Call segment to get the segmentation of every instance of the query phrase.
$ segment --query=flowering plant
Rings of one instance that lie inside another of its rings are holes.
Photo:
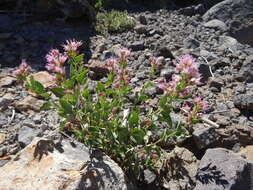
[[[188,101],[184,103],[184,109],[190,113],[188,121],[193,122],[195,118],[200,117],[200,112],[206,109],[206,104],[200,98],[195,98],[192,105],[188,102],[191,95],[191,87],[200,83],[200,76],[197,68],[194,64],[194,59],[189,55],[182,57],[176,67],[178,74],[173,76],[170,82],[159,83],[157,86],[164,90],[164,95],[161,96],[159,104],[156,109],[148,109],[148,111],[142,112],[138,105],[146,101],[145,89],[149,84],[145,85],[141,91],[135,95],[135,101],[130,101],[128,96],[131,91],[129,84],[131,75],[127,68],[128,57],[132,55],[128,49],[120,49],[117,53],[117,58],[107,60],[105,66],[108,72],[106,81],[98,81],[95,89],[91,90],[89,86],[88,70],[83,62],[83,54],[79,54],[78,49],[82,44],[82,42],[72,40],[63,45],[64,51],[63,53],[56,49],[51,50],[46,57],[47,63],[46,67],[50,72],[54,73],[54,79],[55,83],[47,89],[43,89],[43,85],[31,78],[28,87],[49,100],[51,92],[59,99],[47,103],[47,106],[54,106],[63,118],[61,125],[61,129],[68,133],[74,133],[80,140],[90,147],[99,149],[113,158],[124,170],[140,174],[141,169],[148,168],[154,169],[161,167],[163,151],[159,143],[166,142],[172,138],[180,138],[186,134],[186,130],[183,123],[173,123],[170,113],[174,110],[173,102],[183,99]],[[67,78],[64,65],[66,61],[70,66],[70,74]],[[166,124],[166,128],[160,133],[162,124]],[[158,134],[158,139],[153,138],[153,134]]]

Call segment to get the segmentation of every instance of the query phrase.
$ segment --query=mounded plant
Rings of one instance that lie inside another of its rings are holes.
[[[141,90],[134,95],[134,100],[130,100],[129,95],[132,89],[129,84],[131,75],[128,70],[128,59],[131,55],[130,51],[126,49],[120,49],[117,53],[117,58],[108,59],[104,66],[108,71],[106,81],[98,81],[95,90],[91,91],[88,85],[88,70],[85,66],[83,59],[84,55],[79,53],[78,49],[82,44],[82,42],[73,40],[67,42],[63,47],[65,52],[61,53],[58,49],[51,50],[46,57],[47,62],[46,68],[53,73],[52,79],[55,83],[47,89],[37,81],[27,75],[29,70],[24,69],[24,60],[18,70],[14,74],[26,83],[27,88],[35,92],[43,98],[48,100],[44,108],[54,107],[62,118],[61,129],[68,133],[74,133],[78,140],[90,147],[101,150],[107,154],[117,162],[125,171],[133,173],[138,177],[143,169],[148,168],[158,172],[163,165],[164,150],[162,149],[161,145],[173,139],[182,138],[189,135],[188,127],[199,121],[201,117],[201,113],[207,109],[207,103],[198,97],[194,97],[192,93],[192,88],[200,83],[200,75],[194,59],[189,55],[183,56],[176,64],[176,70],[179,72],[173,76],[171,81],[157,84],[146,83]],[[140,109],[140,104],[144,104],[149,98],[145,94],[145,88],[151,85],[156,85],[164,91],[156,108],[147,107],[144,111]],[[186,117],[184,122],[174,123],[170,115],[174,110],[179,108]],[[70,66],[70,70],[69,77],[67,77],[64,66],[66,61]],[[159,60],[152,58],[152,64],[156,64]],[[180,101],[184,103],[180,107],[175,103]],[[156,69],[155,65],[152,65],[154,71]],[[57,98],[51,98],[54,94]],[[153,137],[158,134],[158,138]]]

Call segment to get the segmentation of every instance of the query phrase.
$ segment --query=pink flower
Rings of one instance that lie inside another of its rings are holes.
[[[77,41],[73,39],[74,40],[68,40],[67,39],[66,44],[63,45],[64,50],[67,52],[76,52],[79,47],[82,46],[83,42],[81,41]]]
[[[28,74],[28,73],[31,69],[31,68],[27,63],[25,59],[22,59],[21,64],[20,64],[18,69],[13,72],[14,75],[18,77],[19,76]]]
[[[106,64],[107,69],[110,71],[115,71],[118,65],[118,60],[113,58],[112,58],[108,60]]]
[[[198,108],[200,112],[205,111],[209,108],[208,103],[207,101],[203,100],[199,97],[195,97],[193,100],[193,101]]]
[[[157,84],[158,88],[159,88],[165,91],[167,89],[167,85],[164,83],[159,83]]]
[[[58,49],[53,49],[46,55],[46,59],[49,64],[58,65],[56,66],[64,65],[64,64],[66,61],[68,57],[66,54],[64,54],[60,53]]]
[[[121,59],[125,59],[125,58],[130,56],[131,55],[131,51],[125,48],[121,48],[123,49],[119,49],[117,52],[117,54]]]
[[[190,105],[189,106],[188,102],[184,102],[182,106],[182,109],[185,111],[190,112],[192,109]]]

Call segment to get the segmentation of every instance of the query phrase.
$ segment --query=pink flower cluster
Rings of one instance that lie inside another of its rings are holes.
[[[192,123],[196,120],[200,118],[202,116],[202,112],[206,111],[207,109],[208,111],[209,105],[208,107],[208,102],[199,97],[195,97],[193,100],[193,102],[191,105],[189,102],[185,101],[182,107],[182,109],[186,112],[187,112],[188,117],[188,121],[191,123]]]
[[[179,63],[177,64],[176,65],[176,70],[182,74],[183,74],[187,81],[190,85],[197,85],[201,84],[200,79],[201,81],[201,74],[199,73],[197,65],[195,63],[196,59],[194,58],[190,55],[184,55],[179,59]]]
[[[125,59],[131,55],[131,51],[125,48],[121,48],[123,49],[119,49],[116,54],[117,54],[117,56],[121,59]]]
[[[20,64],[18,69],[13,72],[13,74],[17,77],[24,75],[27,75],[28,73],[31,69],[31,68],[27,63],[25,59],[22,59],[21,64]]]
[[[65,68],[63,66],[66,61],[68,58],[69,57],[65,54],[60,53],[58,49],[52,49],[46,56],[47,64],[46,66],[47,70],[61,75],[65,75]]]
[[[77,52],[78,49],[81,45],[82,47],[83,42],[81,41],[77,41],[73,39],[74,40],[68,40],[65,42],[67,43],[62,45],[65,51],[68,52]]]
[[[129,75],[129,71],[125,68],[126,64],[126,58],[131,55],[131,51],[127,49],[123,48],[123,49],[118,50],[117,54],[119,57],[119,59],[113,58],[109,59],[106,64],[105,66],[108,70],[116,75],[116,79],[117,83],[115,85],[116,87],[120,87],[122,85],[128,85],[130,80]]]
[[[160,83],[159,82],[158,87],[162,89],[168,94],[177,96],[181,98],[183,98],[189,95],[190,93],[190,86],[200,84],[200,82],[201,76],[195,63],[195,59],[192,56],[188,55],[184,55],[186,56],[182,56],[179,60],[179,63],[176,64],[176,70],[180,73],[177,75],[173,74],[171,82],[165,83]]]

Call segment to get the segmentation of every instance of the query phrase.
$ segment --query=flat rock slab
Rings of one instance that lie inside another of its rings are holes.
[[[59,144],[54,144],[53,141],[41,138],[35,138],[30,145],[29,145],[24,149],[11,161],[2,167],[0,169],[0,190],[53,190],[60,189],[58,190],[99,189],[119,189],[123,190],[128,188],[127,187],[124,174],[117,164],[106,156],[103,156],[98,159],[94,158],[92,162],[90,160],[90,155],[87,148],[79,144],[73,145],[68,141],[64,140]]]
[[[194,190],[253,190],[252,181],[252,163],[244,159],[238,155],[236,155],[231,151],[221,148],[215,148],[213,149],[208,149],[202,159],[201,159],[197,174],[197,179],[196,186]]]

